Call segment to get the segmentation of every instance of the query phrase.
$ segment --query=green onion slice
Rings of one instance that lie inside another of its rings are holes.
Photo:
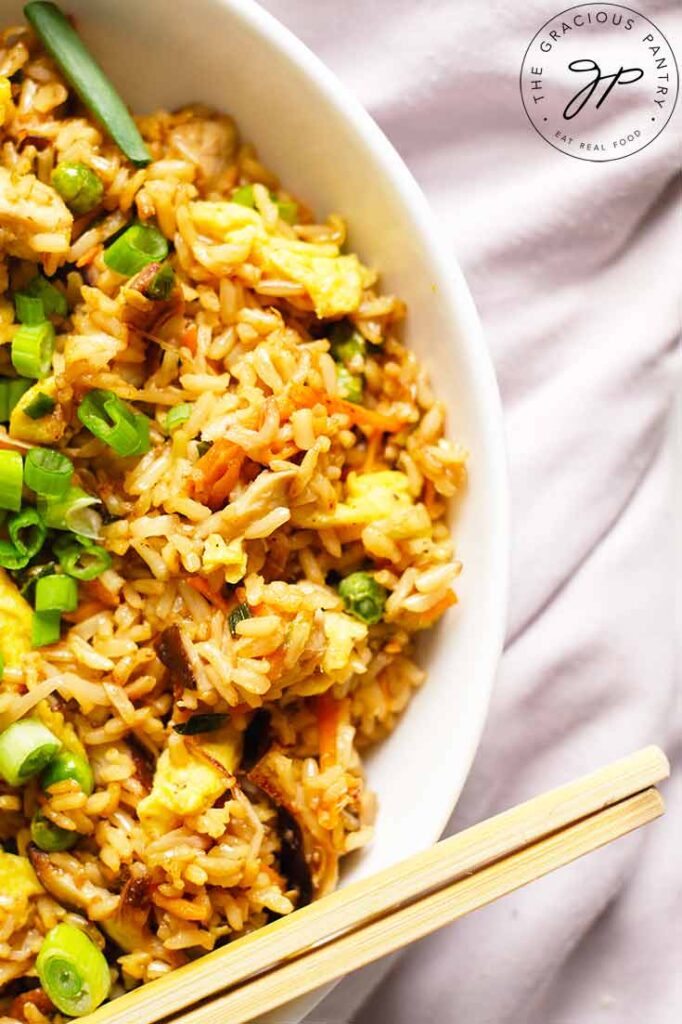
[[[55,333],[53,325],[48,321],[36,324],[23,324],[16,330],[12,339],[11,350],[11,360],[15,370],[20,375],[27,378],[40,379],[48,375],[50,371],[55,344]]]
[[[170,433],[177,429],[190,418],[192,411],[192,405],[189,403],[180,403],[169,410],[167,414],[165,424],[167,432]]]
[[[31,295],[24,292],[17,292],[14,297],[15,308],[17,319],[23,324],[35,325],[41,323],[46,319],[44,306],[40,297]]]
[[[39,392],[23,410],[25,415],[34,420],[40,419],[52,413],[56,406],[56,401],[44,392]]]
[[[193,714],[186,722],[173,724],[173,730],[180,735],[192,735],[215,731],[219,729],[227,719],[229,715],[222,713]]]
[[[139,224],[133,224],[110,245],[105,251],[103,257],[105,265],[120,274],[127,276],[131,276],[137,273],[149,263],[165,260],[169,249],[167,240],[159,230],[151,225]]]
[[[298,216],[298,204],[292,200],[287,200],[279,199],[275,193],[271,191],[270,198],[277,204],[279,217],[288,224],[295,224]],[[256,203],[252,184],[237,187],[230,196],[230,201],[251,208],[256,208]]]
[[[251,208],[255,208],[255,199],[253,189],[253,185],[249,184],[236,188],[230,197],[230,201]]]
[[[77,832],[61,828],[55,824],[39,809],[35,813],[31,822],[30,831],[32,841],[40,849],[46,852],[55,852],[67,850],[74,846],[80,836]]]
[[[292,200],[283,200],[277,199],[276,201],[280,218],[287,223],[291,225],[296,223],[298,216],[298,204]]]
[[[231,634],[234,638],[237,634],[236,629],[238,623],[251,617],[251,612],[248,604],[241,603],[228,615],[228,623]]]
[[[37,580],[35,588],[35,608],[37,612],[74,612],[78,603],[78,589],[75,579],[65,575],[48,575]]]
[[[31,600],[36,581],[43,576],[54,574],[56,569],[56,561],[43,562],[45,563],[34,564],[12,572],[12,577],[22,597]]]
[[[74,468],[70,459],[62,453],[51,449],[35,448],[29,450],[25,458],[24,477],[26,485],[42,496],[59,498],[65,496],[69,490]]]
[[[55,498],[38,496],[38,508],[47,527],[53,529],[69,531],[95,541],[100,535],[102,523],[101,516],[94,506],[101,504],[98,498],[75,486],[71,486],[63,497]]]
[[[61,613],[50,611],[44,612],[35,612],[33,616],[32,625],[32,646],[35,648],[46,646],[59,642],[61,635]]]
[[[74,539],[65,537],[53,546],[63,572],[77,580],[86,581],[92,580],[111,567],[112,561],[110,554],[103,547],[93,544],[83,544]]]
[[[31,507],[27,507],[11,516],[8,521],[8,532],[12,543],[16,549],[26,554],[29,561],[41,550],[47,534],[47,528],[38,510]]]
[[[113,392],[102,389],[94,389],[85,396],[78,409],[78,417],[85,427],[96,437],[110,446],[121,457],[142,454],[149,450],[149,419],[142,414],[137,414]]]
[[[108,964],[102,952],[84,932],[70,924],[60,923],[50,930],[44,939],[36,961],[36,967],[42,987],[50,999],[62,1013],[72,1017],[88,1014],[97,1008],[109,995],[111,982]]]
[[[0,422],[8,422],[11,416],[12,411],[24,393],[33,385],[26,379],[0,378]]]
[[[364,380],[362,375],[352,373],[342,364],[337,364],[337,384],[339,393],[341,397],[355,404],[361,404],[363,400],[364,388]]]
[[[352,363],[358,356],[363,358],[366,354],[366,343],[364,338],[349,320],[345,319],[335,323],[330,330],[330,349],[333,359],[337,362],[347,365]]]
[[[9,519],[7,525],[10,540],[0,540],[0,566],[12,570],[22,570],[42,547],[47,534],[47,530],[38,510],[28,507],[14,514]]]
[[[40,772],[59,751],[61,743],[48,728],[36,718],[29,717],[19,720],[8,727],[0,736],[0,774],[10,786],[18,786],[34,775]]]
[[[6,509],[17,512],[21,506],[21,502],[23,482],[23,464],[21,454],[15,451],[2,449],[0,453],[0,509]]]
[[[150,438],[150,429],[151,423],[148,417],[141,413],[135,413],[135,424],[138,436],[138,441],[136,447],[129,454],[132,456],[140,456],[147,453],[150,449],[151,445]]]
[[[25,294],[39,298],[42,303],[45,316],[56,315],[60,317],[66,317],[68,313],[68,303],[64,294],[50,281],[38,273],[28,284],[25,289]]]
[[[32,386],[28,380],[22,379],[12,379],[9,381],[8,394],[8,410],[10,415],[22,397]]]
[[[94,776],[89,762],[79,754],[70,750],[62,749],[50,762],[41,775],[40,784],[44,791],[48,791],[52,785],[67,780],[75,780],[83,792],[88,796],[92,793],[94,786]]]
[[[0,653],[0,681],[4,676],[4,658],[1,652]]]
[[[175,283],[175,273],[172,267],[169,263],[164,263],[158,269],[145,291],[145,295],[150,299],[164,301],[168,300],[173,290]]]
[[[55,4],[46,2],[31,2],[24,9],[25,16],[35,30],[42,42],[82,101],[99,121],[129,160],[137,166],[145,166],[152,160],[149,152],[126,106],[101,68],[89,52],[62,12]]]

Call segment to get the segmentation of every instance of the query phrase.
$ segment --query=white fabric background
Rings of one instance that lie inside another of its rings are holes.
[[[483,742],[449,831],[456,830],[651,741],[661,743],[677,763],[678,777],[667,788],[667,819],[420,943],[396,962],[387,980],[366,1000],[375,972],[348,978],[312,1016],[315,1021],[377,1024],[670,1024],[682,1020],[682,724],[676,691],[673,532],[681,518],[673,513],[673,450],[669,411],[676,376],[680,266],[679,113],[655,143],[637,155],[610,164],[591,164],[555,152],[534,133],[521,106],[517,77],[525,48],[540,26],[563,7],[557,0],[265,0],[264,5],[314,49],[356,94],[403,155],[445,226],[477,301],[498,373],[506,415],[514,516],[511,604],[508,641]],[[637,10],[653,19],[682,57],[682,10],[670,0],[637,0]]]

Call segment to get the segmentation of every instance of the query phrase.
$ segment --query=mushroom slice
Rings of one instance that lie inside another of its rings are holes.
[[[120,897],[95,884],[88,878],[84,865],[73,856],[65,853],[47,854],[31,842],[26,850],[29,859],[42,886],[60,903],[67,908],[86,911],[88,918],[93,921],[102,921],[114,914],[118,908]]]
[[[184,307],[182,293],[177,283],[173,282],[166,297],[150,295],[150,288],[163,265],[158,262],[153,262],[148,264],[123,287],[121,293],[125,302],[122,312],[122,320],[137,331],[150,332],[159,321],[182,311]],[[166,263],[164,270],[172,276],[173,272]]]
[[[271,712],[264,708],[259,708],[254,713],[244,733],[242,755],[240,768],[242,772],[246,773],[250,772],[266,753],[271,744],[272,739],[271,728]]]
[[[101,926],[106,935],[122,950],[127,953],[142,950],[149,951],[154,942],[154,937],[148,927],[148,920],[152,906],[151,901],[152,884],[148,875],[144,872],[128,879],[121,892],[119,905],[115,913],[104,921]]]
[[[173,680],[178,682],[187,689],[197,689],[197,682],[195,671],[195,662],[196,656],[190,640],[179,626],[175,624],[166,628],[160,635],[156,642],[156,651],[159,658],[170,672]]]
[[[274,747],[267,752],[247,775],[247,779],[264,793],[278,810],[277,829],[281,839],[280,862],[282,871],[299,893],[299,906],[329,891],[335,886],[338,872],[338,856],[332,846],[329,834],[321,827],[315,824],[295,802],[286,785],[286,777],[290,759],[281,751]]]
[[[45,1017],[48,1017],[55,1012],[56,1008],[44,990],[40,987],[36,987],[15,997],[9,1007],[9,1017],[25,1023],[27,1019],[25,1012],[26,1008],[30,1004],[41,1014]]]
[[[292,887],[298,889],[298,907],[304,906],[311,902],[313,897],[313,881],[310,867],[306,857],[301,827],[293,815],[284,806],[278,806],[277,811],[277,831],[280,837],[281,846],[279,857],[280,868],[283,875]]]

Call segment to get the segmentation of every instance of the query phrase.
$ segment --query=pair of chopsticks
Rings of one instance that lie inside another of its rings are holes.
[[[667,759],[658,747],[648,747],[591,774],[535,798],[436,844],[430,849],[330,895],[167,976],[115,1000],[87,1018],[88,1024],[148,1024],[162,1019],[172,1024],[242,1024],[374,961],[659,817],[665,808],[655,785],[670,774]]]

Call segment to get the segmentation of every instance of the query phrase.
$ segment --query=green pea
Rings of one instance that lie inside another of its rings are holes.
[[[382,617],[388,593],[386,589],[369,574],[360,570],[342,579],[338,586],[338,591],[343,600],[346,610],[362,621],[369,625],[377,624]]]
[[[74,846],[79,837],[79,833],[59,827],[44,815],[39,809],[34,815],[30,828],[31,836],[33,843],[45,852],[54,852],[67,850]]]
[[[61,162],[52,170],[51,181],[53,186],[73,213],[80,215],[88,213],[101,202],[104,191],[104,187],[98,175],[89,167],[82,163]]]
[[[40,783],[43,790],[48,790],[52,785],[65,780],[75,780],[83,792],[88,796],[92,793],[94,786],[93,772],[88,761],[79,754],[69,750],[61,750],[50,762],[41,775]]]

